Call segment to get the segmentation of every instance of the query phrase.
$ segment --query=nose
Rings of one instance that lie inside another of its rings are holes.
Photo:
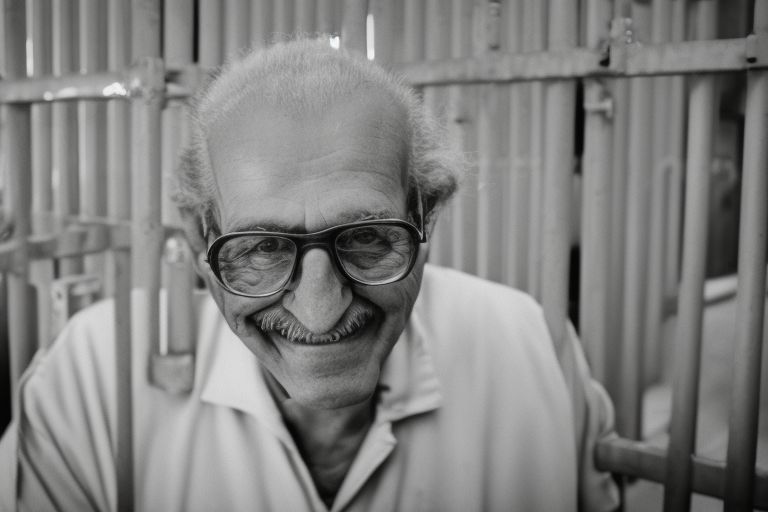
[[[314,333],[321,334],[328,332],[335,326],[351,303],[352,299],[352,293],[349,287],[345,285],[336,270],[330,256],[327,251],[319,248],[311,248],[303,254],[298,275],[289,292],[284,295],[283,306],[289,311],[308,329]]]

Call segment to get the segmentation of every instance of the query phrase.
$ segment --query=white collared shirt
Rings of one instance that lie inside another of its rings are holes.
[[[541,511],[576,510],[580,500],[584,510],[607,510],[616,504],[616,491],[608,477],[593,470],[591,448],[595,440],[609,432],[613,414],[604,394],[589,381],[585,364],[575,339],[558,364],[540,308],[525,294],[453,271],[427,266],[421,292],[410,320],[382,370],[376,417],[331,507],[332,511],[506,510]],[[265,384],[258,361],[229,329],[208,294],[200,295],[195,387],[190,394],[173,395],[152,387],[145,377],[149,346],[134,347],[134,426],[136,507],[140,510],[176,511],[217,510],[323,511],[327,510]],[[116,493],[114,475],[115,409],[113,307],[105,301],[77,315],[48,352],[38,356],[24,378],[19,436],[20,510],[114,510]],[[4,440],[2,467],[13,463],[7,446],[14,441],[12,432]]]

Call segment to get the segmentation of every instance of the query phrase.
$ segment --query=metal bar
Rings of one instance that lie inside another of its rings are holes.
[[[249,45],[249,29],[250,21],[248,0],[226,0],[223,5],[224,9],[224,59],[236,56],[238,51]]]
[[[193,302],[193,292],[194,274],[191,263],[192,259],[183,237],[178,233],[166,241],[165,254],[163,261],[162,277],[167,299],[167,346],[160,344],[152,355],[150,373],[152,384],[172,393],[189,392],[192,388],[194,379],[195,325]],[[184,138],[189,135],[183,102],[168,101],[162,113],[162,132],[161,165],[163,176],[171,175],[178,164],[179,151],[188,141]],[[161,214],[163,225],[180,227],[182,223],[178,210],[172,202],[166,186],[168,180],[163,180]],[[227,23],[250,23],[246,10],[248,5],[228,3],[226,7]],[[174,31],[167,27],[165,33],[170,43],[183,45],[185,29]],[[232,40],[227,45],[238,44],[226,51],[236,51],[247,42]],[[179,62],[183,67],[191,64],[191,55],[189,60]],[[191,11],[185,23],[192,27]],[[237,15],[239,20],[231,20],[232,15]],[[247,33],[249,27],[245,26],[241,31]]]
[[[31,105],[32,142],[32,175],[33,191],[31,208],[33,212],[50,211],[52,206],[51,170],[52,166],[51,143],[51,110],[49,105]],[[31,43],[31,61],[27,63],[27,75],[32,76],[43,76],[51,73],[51,41],[49,40],[51,19],[50,4],[41,0],[32,0],[27,3],[28,16],[27,20],[29,39]]]
[[[166,67],[172,68],[185,66],[192,61],[194,44],[194,0],[165,0],[163,4],[164,13],[163,18],[163,55]],[[249,22],[246,17],[244,23]]]
[[[621,342],[621,388],[620,398],[617,402],[617,430],[621,435],[638,440],[641,434],[641,404],[643,349],[646,294],[649,227],[648,223],[652,165],[652,116],[653,82],[649,77],[631,79],[629,86],[630,91],[627,176],[626,209],[624,271],[623,320]]]
[[[28,106],[2,105],[0,111],[3,154],[7,188],[4,203],[8,205],[12,213],[13,237],[18,245],[14,273],[8,274],[8,311],[11,366],[10,370],[14,417],[18,418],[18,385],[20,377],[33,355],[35,344],[33,324],[34,314],[33,297],[28,282],[27,238],[31,230],[30,210],[31,196],[30,111]],[[3,4],[5,40],[4,45],[6,75],[11,78],[24,76],[26,69],[26,16],[24,3],[7,0]]]
[[[77,106],[73,103],[54,103],[52,110],[53,182],[55,183],[54,208],[59,216],[74,215],[79,209],[79,178],[77,172],[78,159],[77,150]],[[73,25],[75,8],[74,0],[59,0],[52,3],[53,23],[52,29],[53,41],[53,75],[60,76],[73,72],[75,68],[75,61]],[[67,259],[59,261],[59,275],[64,276],[82,272],[82,261],[78,259]],[[9,85],[14,91],[21,92],[26,89],[13,82]],[[46,96],[49,87],[41,87],[37,92],[41,96]],[[4,100],[2,93],[5,83],[0,80],[0,100]]]
[[[423,60],[425,45],[425,32],[423,29],[425,25],[425,0],[404,0],[404,32],[403,55],[403,62],[408,63],[414,63],[413,66],[418,66],[425,63]],[[414,86],[421,85],[414,82],[409,82]],[[403,69],[400,65],[397,70]]]
[[[107,214],[112,219],[130,219],[130,213],[130,105],[122,100],[116,99],[107,101],[106,171],[107,175]],[[130,4],[122,0],[110,0],[107,6],[108,46],[108,68],[113,71],[123,70],[129,62]],[[130,318],[129,299],[130,280],[129,275],[129,254],[123,251],[106,254],[106,281],[104,285],[105,295],[115,297],[116,318]],[[171,45],[166,43],[165,50],[172,55],[179,51]],[[122,340],[128,339],[129,332],[120,334]],[[176,11],[167,13],[175,17],[180,13]],[[166,7],[170,9],[175,8],[167,2]]]
[[[133,435],[132,378],[131,299],[131,255],[127,247],[120,247],[119,242],[130,241],[131,226],[124,226],[110,227],[109,239],[112,250],[107,259],[107,273],[106,292],[113,295],[114,307],[117,387],[118,391],[117,408],[118,427],[116,453],[117,509],[123,512],[133,509]],[[111,218],[127,221],[131,215],[131,154],[130,147],[131,127],[130,106],[121,100],[114,100],[107,103],[107,165],[108,181],[107,185],[108,213]],[[132,42],[130,36],[133,14],[132,5],[122,0],[110,0],[107,7],[108,43],[108,68],[112,70],[122,69],[130,62]],[[174,48],[167,48],[170,53]]]
[[[317,32],[324,34],[334,34],[338,35],[340,28],[339,17],[340,19],[340,0],[317,0]]]
[[[477,251],[473,250],[477,242],[477,175],[473,172],[465,176],[462,186],[443,216],[445,224],[450,224],[451,251],[452,257],[451,266],[469,272],[475,272],[477,267]],[[450,86],[447,113],[449,133],[454,145],[468,154],[477,154],[476,112],[478,93],[478,86]],[[456,58],[473,54],[473,27],[466,21],[472,19],[474,7],[472,2],[467,0],[453,0],[451,8],[451,55]]]
[[[671,128],[670,137],[668,141],[670,152],[666,175],[668,183],[667,192],[667,210],[669,214],[667,221],[666,245],[664,277],[665,281],[665,303],[673,302],[676,297],[679,283],[679,272],[681,248],[682,218],[682,192],[684,171],[683,167],[685,140],[685,123],[687,102],[685,101],[686,89],[686,78],[682,76],[670,77],[669,122]],[[685,39],[687,14],[685,0],[677,0],[673,2],[672,13],[672,30],[671,39],[676,42]],[[665,332],[665,340],[673,337]]]
[[[450,42],[451,34],[445,27],[450,26],[450,4],[436,0],[426,0],[425,5],[423,30],[425,35],[424,58],[428,60],[445,58],[450,56]],[[452,234],[450,230],[450,209],[439,216],[430,238],[430,262],[440,265],[448,265],[451,258],[450,247]],[[445,87],[430,87],[423,90],[423,101],[426,108],[435,116],[439,118],[444,117],[447,91]],[[446,119],[440,119],[442,123]]]
[[[502,199],[505,213],[502,218],[503,228],[503,281],[511,286],[522,289],[527,287],[528,264],[527,263],[529,240],[531,174],[527,159],[521,156],[528,151],[530,143],[530,106],[526,97],[528,84],[512,84],[509,88],[509,133],[507,139],[508,152],[507,156],[509,168],[506,195]],[[502,8],[505,21],[503,33],[507,36],[503,42],[503,50],[512,53],[520,53],[522,41],[523,0],[516,0],[502,4]]]
[[[342,14],[341,37],[341,44],[345,49],[365,55],[367,54],[366,25],[366,19],[368,12],[368,0],[344,0]]]
[[[370,5],[370,10],[374,18],[374,37],[375,59],[377,63],[386,67],[391,67],[397,60],[401,52],[400,47],[402,43],[402,19],[403,9],[402,0],[371,0]]]
[[[503,151],[508,139],[508,126],[505,119],[497,114],[510,110],[504,103],[500,84],[484,84],[479,89],[477,120],[478,172],[477,224],[475,228],[477,233],[477,274],[481,277],[496,281],[502,281],[502,226],[500,213],[503,209],[503,201],[502,194],[505,188],[505,174],[507,174],[503,159]],[[478,56],[493,55],[499,48],[499,26],[501,22],[501,4],[494,1],[476,0],[473,20],[475,33],[475,51]]]
[[[533,296],[540,300],[542,291],[541,275],[542,255],[544,156],[548,148],[545,140],[544,83],[534,82],[526,85],[527,93],[524,99],[530,106],[530,143],[528,155],[531,172],[530,197],[530,214],[527,289]],[[548,3],[537,0],[525,0],[523,8],[524,23],[522,48],[524,52],[535,52],[544,50],[546,46],[548,10]]]
[[[293,32],[294,18],[294,0],[280,0],[273,3],[273,24],[275,37],[279,40],[285,40]]]
[[[754,490],[754,468],[756,459],[760,403],[759,399],[765,298],[766,266],[766,239],[768,235],[768,175],[765,171],[768,167],[768,71],[753,71],[748,74],[744,136],[744,160],[742,179],[738,274],[737,310],[732,397],[730,409],[729,436],[727,458],[725,510],[729,512],[752,511]],[[768,34],[768,1],[762,0],[755,3],[754,28],[756,33]]]
[[[255,47],[260,48],[270,43],[272,38],[271,34],[272,20],[272,2],[269,0],[253,0],[250,6],[250,44]]]
[[[78,133],[80,213],[89,216],[98,216],[106,214],[106,175],[105,168],[106,156],[104,151],[105,143],[105,108],[97,102],[90,100],[83,100],[78,103]],[[103,49],[105,45],[100,43],[100,33],[103,22],[102,10],[103,3],[96,0],[79,0],[79,62],[80,72],[86,76],[90,73],[104,69]],[[103,255],[90,255],[84,259],[85,271],[103,278],[105,274],[105,263]]]
[[[53,209],[52,168],[52,114],[50,105],[35,104],[30,106],[31,124],[31,156],[32,190],[31,208],[32,214],[32,232],[38,232],[51,229],[43,223],[35,222],[42,216],[34,215],[39,212],[49,212]],[[30,58],[27,63],[27,75],[38,76],[51,73],[51,14],[50,3],[37,0],[27,2],[27,39],[31,46]],[[55,333],[51,330],[52,307],[50,290],[54,275],[53,261],[36,261],[29,264],[29,279],[36,289],[36,313],[37,345],[46,347],[52,340]]]
[[[0,103],[28,103],[121,98],[128,98],[134,89],[130,82],[130,78],[122,71],[93,72],[87,75],[79,74],[67,74],[62,76],[33,78],[16,80],[4,80],[0,82]]]
[[[316,4],[315,0],[295,0],[295,31],[298,33],[309,33],[314,32],[316,20]]]
[[[692,82],[689,103],[685,212],[684,218],[682,279],[679,302],[678,329],[673,358],[675,372],[673,384],[673,402],[670,429],[670,439],[664,502],[664,511],[688,510],[690,504],[690,492],[691,476],[690,455],[694,452],[700,366],[703,289],[703,282],[705,277],[709,179],[715,120],[719,101],[714,77],[695,77]],[[716,0],[699,0],[697,19],[698,37],[713,37],[715,32],[717,7]]]
[[[200,65],[205,68],[214,68],[220,65],[222,61],[222,47],[223,43],[222,26],[222,3],[213,1],[200,1],[199,6],[198,29],[198,61]],[[280,4],[285,2],[276,2]]]
[[[542,289],[541,300],[546,321],[557,353],[559,354],[565,340],[568,314],[568,280],[571,225],[571,201],[574,153],[574,143],[575,83],[571,81],[557,81],[545,84],[545,139],[548,146],[544,171],[544,183],[542,250]],[[576,21],[578,17],[575,3],[568,0],[551,0],[549,6],[548,44],[550,50],[555,52],[575,45],[577,40]]]
[[[622,77],[730,72],[768,67],[768,61],[748,62],[750,44],[746,38],[655,44],[633,45],[625,47],[626,60],[620,69],[603,66],[605,56],[602,51],[575,47],[570,47],[544,52],[534,52],[519,54],[499,54],[481,58],[475,57],[459,58],[399,66],[398,71],[413,85],[420,86],[465,83],[541,80],[553,80],[582,77]]]
[[[666,193],[668,183],[666,175],[669,150],[668,145],[670,133],[675,127],[669,123],[668,114],[671,110],[669,102],[671,77],[655,77],[653,81],[652,116],[652,158],[650,170],[650,207],[649,211],[650,225],[648,247],[647,283],[643,341],[644,353],[641,386],[658,380],[662,363],[662,317],[664,301],[664,262],[665,222],[668,217]],[[658,0],[652,4],[652,42],[662,43],[670,40],[671,26],[671,0]]]
[[[618,438],[599,442],[596,447],[596,465],[598,469],[658,483],[665,483],[667,466],[664,449],[648,445],[642,442]],[[726,471],[724,463],[693,455],[690,459],[691,471],[691,487],[693,492],[722,499],[725,497],[725,485]],[[768,511],[768,469],[758,468],[755,475],[755,486],[753,494],[754,508]]]
[[[582,170],[582,222],[580,264],[580,335],[590,362],[593,376],[600,382],[605,380],[609,311],[610,225],[612,122],[612,103],[606,87],[600,80],[591,79],[584,82],[585,137]],[[593,48],[599,46],[610,17],[609,3],[605,0],[590,0],[587,4],[587,46]]]

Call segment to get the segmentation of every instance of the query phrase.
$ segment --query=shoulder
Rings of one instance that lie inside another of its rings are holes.
[[[477,372],[476,379],[490,379],[495,384],[507,386],[514,385],[542,389],[563,386],[563,378],[541,307],[533,298],[521,291],[450,269],[426,266],[421,293],[414,309],[413,320],[421,330],[427,348],[444,380],[453,379],[457,372],[464,372],[462,379],[471,371]]]
[[[108,412],[114,387],[115,360],[114,355],[114,308],[112,300],[105,300],[96,303],[76,313],[49,347],[39,350],[25,372],[21,382],[20,395],[22,418],[25,427],[38,428],[51,425],[73,426],[86,411],[100,409]]]
[[[542,310],[539,304],[530,296],[524,292],[507,286],[492,282],[456,270],[426,265],[419,298],[413,312],[429,330],[447,334],[452,333],[472,334],[474,338],[491,337],[496,340],[499,335],[511,336],[517,339],[536,339],[542,343],[551,345]]]

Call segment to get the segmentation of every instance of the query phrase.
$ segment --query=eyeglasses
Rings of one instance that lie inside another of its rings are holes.
[[[314,247],[324,248],[330,255],[340,273],[352,282],[363,285],[382,285],[399,281],[409,274],[415,264],[420,244],[426,242],[422,214],[419,210],[419,228],[408,222],[398,219],[376,219],[343,224],[309,234],[292,234],[279,232],[253,231],[234,232],[222,235],[215,239],[207,253],[207,261],[221,286],[233,294],[248,297],[266,297],[282,291],[291,281],[305,251]]]

